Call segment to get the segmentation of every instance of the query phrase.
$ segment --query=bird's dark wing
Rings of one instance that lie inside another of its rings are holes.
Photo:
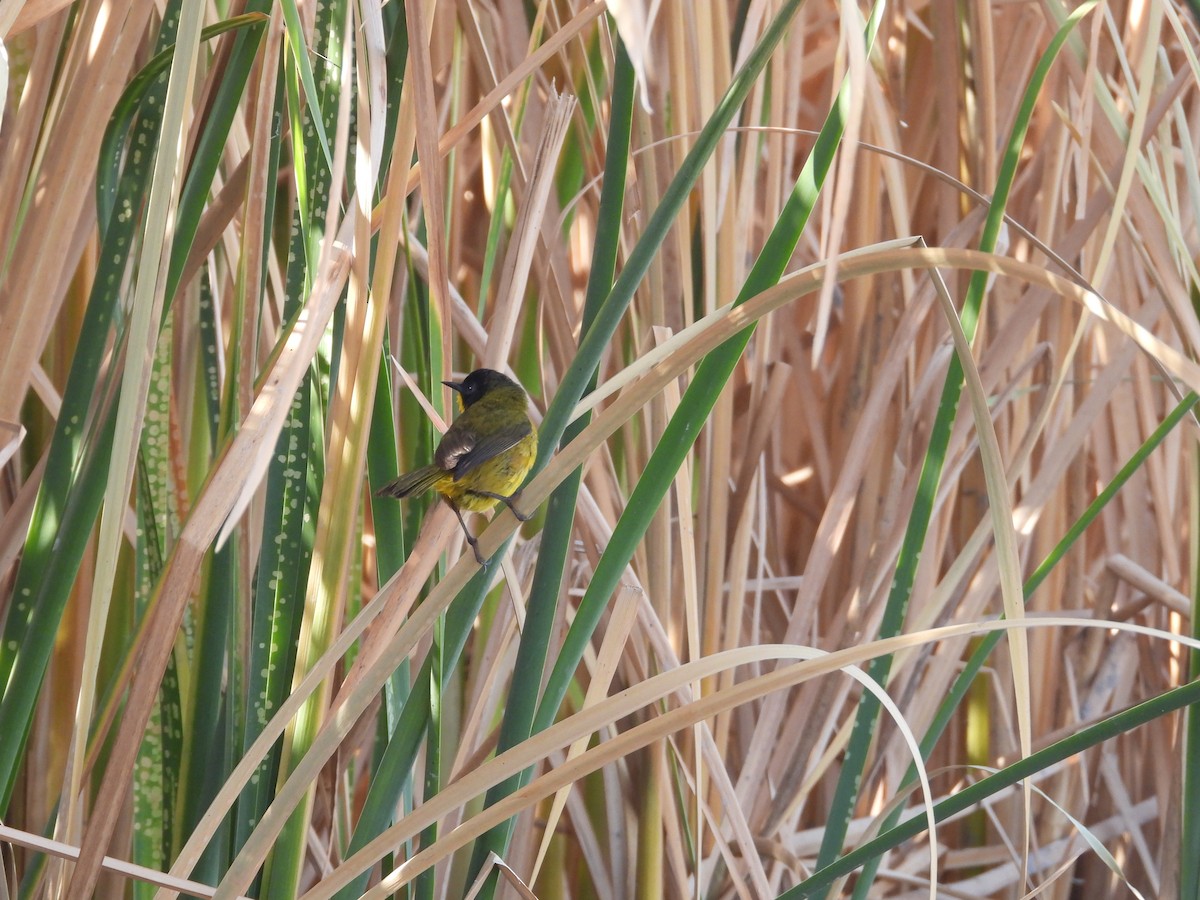
[[[514,446],[531,432],[531,423],[527,420],[504,428],[494,434],[482,437],[469,428],[457,429],[453,427],[447,431],[435,452],[434,463],[445,471],[452,473],[455,479],[461,478],[475,468]]]

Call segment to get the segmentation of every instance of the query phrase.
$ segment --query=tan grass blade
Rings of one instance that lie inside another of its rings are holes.
[[[64,295],[60,285],[75,262],[94,218],[86,191],[61,189],[42,193],[27,215],[0,287],[0,340],[7,349],[0,362],[0,420],[17,420],[25,393]],[[18,178],[60,186],[90,183],[105,119],[94,110],[111,110],[131,70],[144,27],[154,5],[146,0],[136,0],[121,7],[122,20],[110,20],[108,12],[89,5],[77,24],[78,39],[71,42],[69,54],[61,61],[62,75],[57,83],[60,93],[51,98],[50,118],[82,125],[57,132],[49,127],[27,173],[14,168],[9,186],[19,198],[27,188]],[[41,122],[31,124],[29,138],[41,130]],[[39,74],[52,78],[52,68]]]
[[[16,422],[2,421],[0,425],[0,468],[6,465],[16,452],[26,435],[26,430],[24,426]]]
[[[1005,617],[1017,623],[1024,618],[1025,611],[1020,562],[1014,530],[1010,488],[1005,477],[1005,468],[990,413],[987,396],[967,338],[945,284],[937,270],[930,270],[936,289],[936,294],[947,322],[964,375],[964,383],[971,405],[987,489]],[[1032,754],[1032,736],[1029,651],[1024,630],[1013,630],[1008,633],[1021,754],[1025,758]],[[1032,829],[1031,785],[1026,781],[1024,787],[1025,822],[1022,860],[1028,860]]]
[[[829,264],[831,275],[836,276],[839,250],[855,193],[856,170],[855,166],[865,105],[866,81],[870,74],[867,67],[864,47],[861,39],[864,23],[856,5],[844,2],[840,7],[841,21],[839,29],[839,55],[845,54],[848,101],[846,105],[844,139],[841,143],[837,168],[830,191],[823,196],[829,199],[828,223],[822,234],[824,245],[822,256]],[[816,367],[823,356],[832,310],[836,280],[833,276],[824,283],[818,297],[811,363]]]
[[[649,2],[645,0],[610,0],[608,6],[630,58],[640,89],[639,93],[643,108],[648,113],[653,112],[647,90],[653,67],[651,32],[660,7],[660,0]]]
[[[517,895],[524,900],[539,900],[524,881],[518,876],[516,872],[493,852],[489,857],[475,883],[463,900],[472,900],[476,897],[494,871],[499,871],[504,879]]]
[[[104,871],[198,897],[213,897],[212,886],[184,879],[177,879],[152,869],[109,856],[104,856],[101,864]],[[79,848],[0,824],[0,840],[63,860],[74,861],[79,858]],[[248,898],[237,898],[237,900],[248,900]]]
[[[441,346],[437,356],[444,360],[450,360],[450,293],[447,260],[443,178],[440,166],[428,164],[410,173],[410,177],[419,174],[422,191],[422,206],[429,236],[429,288],[432,311],[441,324],[437,332],[441,337]],[[409,42],[409,75],[407,82],[413,91],[416,119],[415,135],[418,158],[432,162],[439,158],[437,131],[438,116],[435,108],[433,76],[429,53],[429,39],[433,26],[432,11],[416,0],[405,0],[406,17],[410,30],[418,38]]]
[[[16,35],[33,27],[61,10],[70,4],[71,0],[3,0],[0,4],[0,36],[9,36]]]
[[[482,361],[483,367],[499,368],[509,359],[518,317],[524,305],[525,291],[533,258],[541,236],[545,213],[561,148],[577,103],[574,97],[551,91],[552,95],[546,105],[545,116],[532,167],[529,188],[523,202],[502,271],[496,312],[488,326],[489,340]]]
[[[638,610],[635,594],[629,590],[622,590],[614,601],[612,616],[601,645],[584,700],[584,707],[592,705],[606,697],[621,658],[625,650],[625,643],[634,624]],[[569,789],[563,789],[555,794],[549,811],[530,879],[535,882],[565,806]],[[582,755],[590,739],[589,735],[572,743],[567,750],[567,760]]]
[[[1102,282],[1112,260],[1111,256],[1117,233],[1122,225],[1122,211],[1126,210],[1127,200],[1141,151],[1141,142],[1153,93],[1150,87],[1154,79],[1157,65],[1157,56],[1150,48],[1158,46],[1163,20],[1163,4],[1155,3],[1148,6],[1146,19],[1141,29],[1144,49],[1141,54],[1137,82],[1143,87],[1136,95],[1134,114],[1127,138],[1129,150],[1125,157],[1113,202],[1113,214],[1109,220],[1095,264],[1095,281]]]

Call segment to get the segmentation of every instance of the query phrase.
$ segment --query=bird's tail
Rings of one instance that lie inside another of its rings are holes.
[[[416,494],[422,493],[432,488],[439,478],[447,473],[435,465],[428,465],[405,474],[386,484],[375,492],[376,496],[389,496],[399,498],[403,498]]]

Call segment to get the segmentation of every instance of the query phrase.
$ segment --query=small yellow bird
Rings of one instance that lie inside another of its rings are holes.
[[[487,564],[464,520],[461,511],[484,512],[502,501],[521,522],[530,518],[515,507],[514,498],[535,460],[537,449],[537,433],[527,413],[527,396],[522,387],[502,373],[489,369],[479,369],[472,372],[461,382],[442,382],[459,395],[462,411],[443,436],[434,454],[434,462],[401,476],[376,491],[376,495],[403,498],[432,489],[441,495],[455,513],[478,562]]]

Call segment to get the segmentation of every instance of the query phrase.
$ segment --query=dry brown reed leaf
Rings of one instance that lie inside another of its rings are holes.
[[[653,111],[649,104],[647,85],[651,79],[653,64],[652,32],[659,7],[659,2],[650,3],[645,0],[610,0],[608,6],[627,51],[634,70],[644,111],[648,113]]]
[[[862,31],[862,23],[855,4],[842,4],[842,19],[840,31],[839,56],[845,55],[845,73],[834,71],[835,81],[843,83],[847,102],[841,104],[844,123],[844,134],[829,187],[822,199],[828,204],[823,216],[828,224],[822,231],[821,257],[829,262],[831,277],[825,281],[818,297],[813,338],[812,357],[814,368],[822,356],[831,318],[839,253],[854,198],[859,194],[856,183],[859,176],[856,165],[865,101],[867,70],[865,50],[859,37]],[[856,216],[862,215],[855,209]]]
[[[40,136],[55,80],[54,73],[59,65],[62,33],[66,26],[66,17],[60,17],[53,26],[47,26],[44,38],[35,44],[28,68],[20,102],[16,104],[6,104],[5,128],[0,131],[0,151],[7,163],[0,171],[0,190],[3,197],[18,197],[24,191],[33,170],[35,155],[43,152]],[[9,246],[19,219],[15,216],[0,217],[0,245]]]
[[[595,704],[607,696],[621,659],[625,652],[625,644],[636,620],[638,609],[635,592],[626,589],[619,592],[613,603],[612,613],[592,671],[583,705],[587,706]],[[547,814],[543,835],[532,870],[531,881],[535,881],[549,849],[549,843],[556,830],[570,790],[564,789],[555,794],[551,807]],[[578,756],[586,749],[590,736],[575,741],[567,749],[565,758],[570,759]]]
[[[251,142],[249,153],[242,157],[249,165],[246,179],[236,199],[242,208],[241,231],[242,238],[238,256],[240,274],[238,290],[244,294],[246,320],[242,326],[242,334],[253,334],[261,302],[260,280],[247,274],[262,271],[264,255],[269,253],[257,236],[264,234],[269,181],[277,176],[270,166],[272,135],[271,121],[276,89],[270,77],[261,77],[258,83],[249,131]],[[272,17],[263,47],[261,71],[267,73],[276,71],[283,42],[283,24],[281,14]],[[242,378],[239,395],[239,408],[248,409],[252,401],[253,378],[258,369],[253,354],[255,341],[243,341]],[[190,257],[195,258],[196,247]],[[186,272],[183,279],[191,279]]]
[[[53,120],[73,123],[71,128],[46,128],[39,110],[31,110],[30,120],[47,137],[27,172],[13,171],[12,197],[23,196],[25,178],[42,185],[24,221],[0,285],[0,340],[7,349],[0,362],[0,419],[17,420],[34,365],[41,353],[65,295],[63,280],[72,273],[95,219],[85,191],[66,189],[67,185],[90,184],[106,117],[94,114],[93,110],[111,110],[132,69],[143,28],[155,5],[147,0],[135,0],[123,7],[126,28],[106,28],[108,16],[97,6],[88,6],[67,51],[56,94],[44,94],[50,107],[45,114]],[[50,69],[38,73],[49,79]],[[35,133],[32,128],[25,133],[28,139]]]
[[[46,463],[47,454],[43,454],[37,462],[0,520],[0,577],[8,577],[12,567],[23,548],[29,523],[37,493],[40,487]],[[11,598],[7,597],[0,605],[0,612],[3,612]]]
[[[575,98],[552,91],[546,105],[542,130],[538,140],[531,170],[530,183],[516,223],[502,271],[496,309],[487,329],[489,338],[482,362],[483,367],[498,368],[508,360],[519,315],[524,306],[525,289],[536,248],[542,233],[544,216],[554,182],[555,171],[564,139],[576,106]]]
[[[506,685],[500,680],[506,665],[516,651],[516,642],[519,630],[515,616],[498,615],[496,627],[489,632],[484,647],[477,653],[480,662],[467,689],[460,743],[447,780],[452,782],[480,764],[495,751],[499,737],[499,730],[490,718],[496,702],[502,702]]]
[[[157,885],[165,889],[200,897],[213,897],[213,888],[209,885],[185,879],[174,878],[152,869],[106,855],[101,863],[104,871],[120,875],[146,884]],[[4,825],[0,825],[0,839],[4,839],[6,848],[11,844],[31,849],[58,859],[75,861],[79,857],[79,848]],[[6,859],[5,866],[8,873],[15,874],[15,869],[9,868],[11,861]],[[15,890],[10,896],[14,898],[18,896]],[[235,900],[248,900],[248,898],[235,898]]]
[[[5,421],[0,421],[0,466],[6,465],[16,452],[24,438],[26,434],[26,428],[17,422]]]
[[[409,44],[409,65],[412,73],[409,79],[414,97],[416,149],[419,159],[432,161],[439,158],[437,130],[438,117],[435,110],[433,77],[429,55],[428,36],[433,26],[432,17],[427,17],[422,4],[413,0],[404,0],[408,26],[418,37]],[[410,177],[419,175],[422,188],[422,206],[429,236],[429,287],[432,307],[441,323],[450,323],[449,278],[445,245],[445,216],[443,207],[442,176],[439,166],[427,164],[410,173]],[[447,360],[451,359],[449,329],[442,327],[440,357]]]
[[[43,21],[69,4],[70,0],[4,0],[0,5],[0,38],[13,37]]]
[[[365,669],[378,660],[378,654],[393,637],[410,612],[419,595],[421,586],[433,571],[440,555],[452,539],[461,532],[450,508],[438,504],[430,510],[404,567],[381,589],[376,599],[384,599],[384,605],[378,611],[378,617],[365,634],[362,650],[344,680],[339,693],[339,700],[358,683]],[[359,618],[369,615],[365,607]],[[339,706],[336,699],[332,705]]]
[[[478,894],[494,871],[499,871],[504,879],[522,900],[539,900],[513,869],[492,852],[489,856],[474,884],[464,900],[473,900]]]
[[[1009,621],[1020,622],[1025,612],[1021,570],[1014,531],[1010,488],[988,405],[988,398],[967,337],[957,317],[957,312],[944,282],[936,268],[930,271],[943,314],[949,326],[958,359],[963,370],[965,389],[971,405],[986,485],[1004,613]],[[1021,755],[1027,758],[1032,752],[1032,738],[1029,649],[1024,630],[1014,630],[1007,632]],[[1030,849],[1032,785],[1026,780],[1023,786],[1025,814],[1021,860],[1028,861]]]
[[[485,11],[462,0],[458,0],[459,19],[471,55],[489,90],[494,90],[500,81],[496,68],[497,62],[493,51],[502,52],[503,46],[498,47],[486,38],[477,16]],[[514,131],[509,108],[502,103],[483,113],[491,127],[500,137],[503,147],[508,150],[513,164],[514,185],[522,191],[528,180],[524,162],[518,148],[518,141]],[[498,10],[492,9],[490,18],[491,30],[499,30],[499,25],[495,20],[499,17]],[[530,31],[531,42],[537,35],[539,30],[535,28]],[[506,65],[511,62],[507,58],[500,61]]]
[[[224,238],[245,197],[250,173],[250,160],[246,156],[231,170],[223,185],[206,207],[197,228],[195,240],[181,271],[180,284],[191,283],[219,243]]]
[[[1105,560],[1107,569],[1120,578],[1180,615],[1186,617],[1190,616],[1192,611],[1190,600],[1171,585],[1158,578],[1137,563],[1122,554],[1113,554]]]

